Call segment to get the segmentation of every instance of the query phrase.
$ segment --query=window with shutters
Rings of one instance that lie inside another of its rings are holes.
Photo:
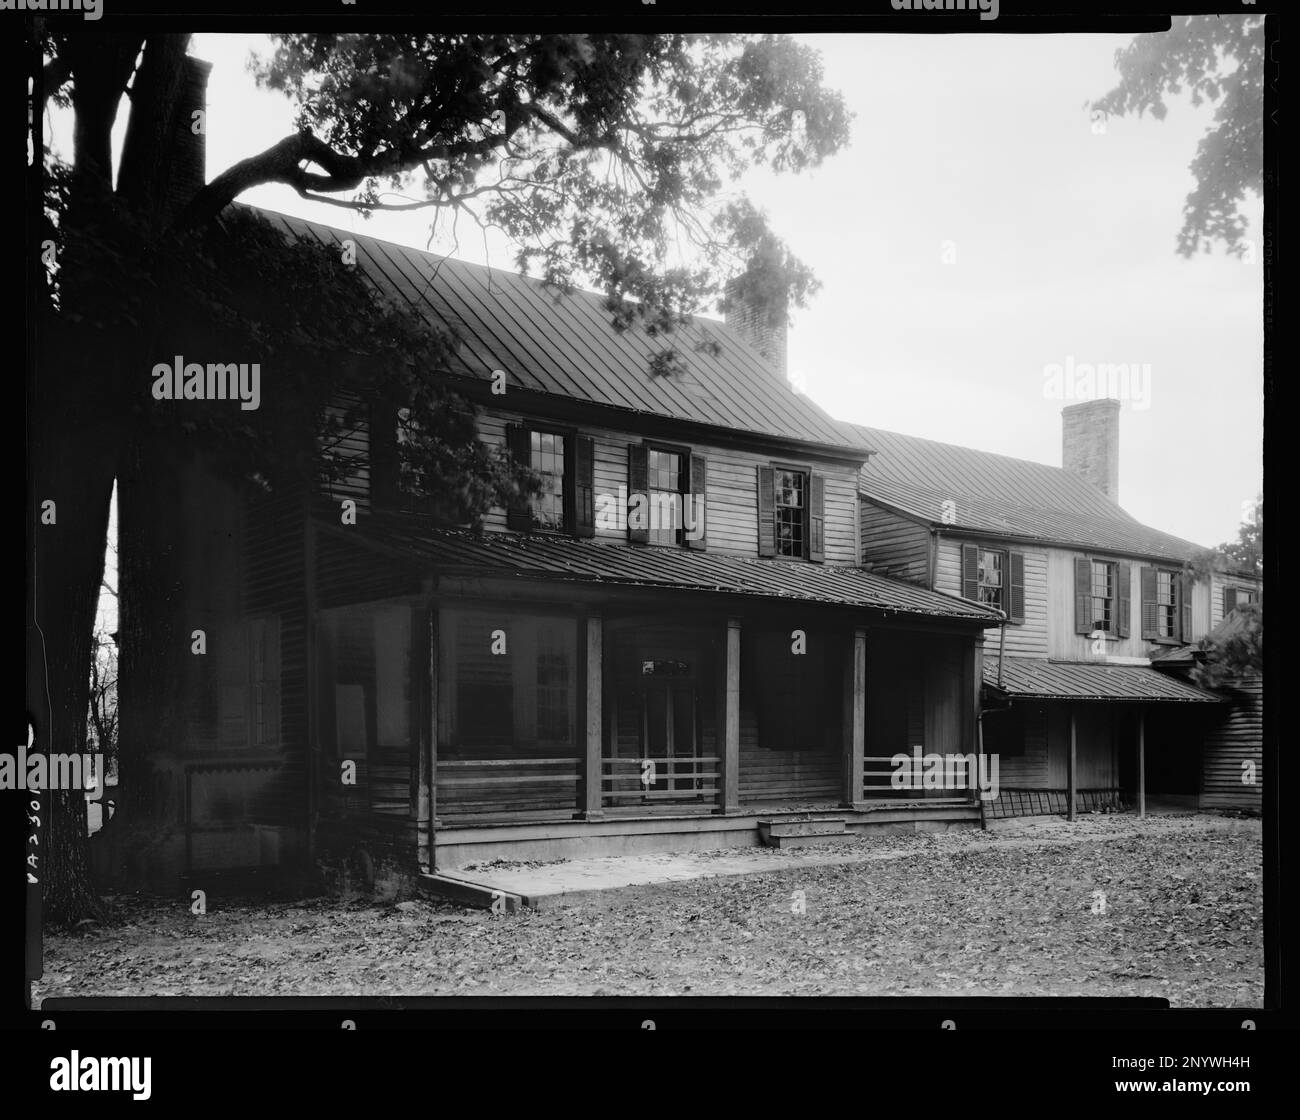
[[[707,480],[707,460],[686,446],[645,442],[628,445],[628,472],[626,522],[628,540],[633,543],[683,547],[693,550],[704,550],[707,546],[705,516]]]
[[[825,475],[786,464],[757,467],[758,553],[760,557],[779,557],[824,562],[825,556]]]
[[[1011,622],[1019,624],[1025,620],[1024,568],[1025,558],[1023,553],[991,548],[976,544],[962,545],[963,597],[1005,611]]]
[[[1256,589],[1241,587],[1225,587],[1223,591],[1223,613],[1225,617],[1245,606],[1258,602],[1258,593]]]
[[[1190,639],[1192,627],[1190,603],[1185,592],[1186,587],[1185,576],[1176,570],[1143,567],[1140,574],[1141,584],[1141,631],[1144,640],[1174,644]]]
[[[569,429],[511,424],[506,427],[507,448],[514,463],[525,468],[538,483],[538,491],[530,497],[522,493],[512,500],[507,509],[507,526],[512,530],[523,532],[568,533],[580,537],[591,537],[595,534],[594,441]]]
[[[533,528],[562,532],[566,527],[565,479],[566,469],[565,439],[562,433],[531,430],[530,435],[530,465],[539,477],[542,489],[533,499],[531,506],[531,524]]]

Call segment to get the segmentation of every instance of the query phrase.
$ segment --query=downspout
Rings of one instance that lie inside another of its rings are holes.
[[[1006,626],[1008,620],[1004,612],[1004,617],[1000,625],[1000,633],[998,659],[998,667],[997,686],[1000,691],[1003,689],[1003,678]]]

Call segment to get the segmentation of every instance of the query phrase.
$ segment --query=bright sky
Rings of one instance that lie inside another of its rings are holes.
[[[796,310],[789,341],[789,366],[813,399],[841,419],[1059,465],[1061,400],[1045,393],[1046,367],[1124,363],[1150,376],[1123,384],[1121,394],[1120,504],[1142,522],[1208,546],[1231,538],[1262,481],[1262,252],[1244,263],[1221,252],[1186,260],[1174,252],[1193,157],[1212,110],[1174,102],[1166,119],[1092,121],[1084,104],[1115,85],[1114,52],[1132,38],[1126,35],[982,35],[806,35],[824,55],[826,83],[842,91],[855,115],[851,145],[814,173],[799,176],[751,175],[744,187],[824,285],[807,308]],[[257,90],[244,65],[251,49],[265,49],[263,37],[202,34],[194,37],[190,52],[213,63],[208,102],[208,176],[280,140],[292,130],[292,108],[280,95]],[[380,214],[368,221],[340,208],[305,202],[286,186],[246,192],[244,201],[423,248],[428,240],[428,213]],[[463,224],[456,255],[510,269],[514,252]],[[1259,203],[1254,204],[1250,236],[1259,244]],[[429,247],[447,253],[453,246],[442,236]]]

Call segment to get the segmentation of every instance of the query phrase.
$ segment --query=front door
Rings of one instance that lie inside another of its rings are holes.
[[[644,651],[645,655],[639,658],[640,754],[642,765],[643,784],[648,792],[688,792],[700,787],[694,760],[699,757],[697,665],[695,661],[661,655],[654,651]]]

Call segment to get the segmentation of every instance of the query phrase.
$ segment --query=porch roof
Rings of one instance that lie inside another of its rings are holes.
[[[1041,700],[1157,702],[1223,702],[1222,698],[1155,669],[1143,666],[1066,662],[1041,659],[1009,657],[1005,659],[1002,686],[998,686],[998,660],[996,656],[985,656],[983,674],[985,685],[1010,697],[1022,697]]]
[[[341,528],[334,517],[319,520],[319,528],[334,537],[400,555],[439,574],[484,576],[598,584],[816,602],[897,614],[961,620],[987,627],[999,624],[1001,612],[945,593],[932,591],[854,567],[757,558],[654,546],[638,546],[587,539],[490,532],[481,535],[462,530],[442,530],[426,527],[419,519],[397,514],[371,514],[366,518],[367,528]]]

